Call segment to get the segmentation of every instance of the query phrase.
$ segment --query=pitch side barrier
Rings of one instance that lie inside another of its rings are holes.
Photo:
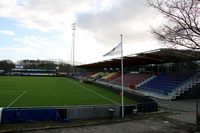
[[[66,122],[70,122],[71,120],[84,119],[89,119],[104,118],[108,118],[119,117],[120,115],[120,106],[112,105],[100,105],[96,106],[81,106],[77,107],[77,106],[68,107],[48,108],[49,107],[31,108],[1,108],[0,118],[1,118],[0,122],[4,124],[9,123],[25,123],[41,121],[53,121]]]
[[[124,96],[137,101],[140,104],[144,104],[142,105],[149,106],[151,108],[150,106],[152,106],[153,109],[149,109],[151,110],[150,112],[156,111],[158,110],[158,106],[156,102],[151,98],[135,92],[129,89],[124,88]],[[106,84],[102,84],[97,82],[91,82],[97,85],[102,87],[102,88],[115,93],[118,94],[120,94],[121,90],[121,86],[110,86]],[[142,111],[145,112],[145,111],[146,110]],[[148,110],[147,112],[149,112]]]
[[[71,122],[72,120],[85,119],[92,119],[103,118],[107,119],[110,118],[110,119],[114,118],[121,117],[121,106],[119,105],[89,105],[87,106],[81,106],[61,107],[41,107],[33,108],[29,107],[25,108],[0,108],[0,123],[4,124],[13,123],[26,123],[44,121],[50,121],[67,122]],[[135,115],[136,113],[140,112],[144,113],[145,112],[149,112],[156,111],[158,107],[154,104],[150,103],[140,103],[138,104],[130,105],[126,105],[125,108],[125,116]]]

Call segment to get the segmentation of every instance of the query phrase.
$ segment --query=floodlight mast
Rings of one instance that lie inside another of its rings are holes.
[[[72,40],[73,38],[72,45],[72,72],[74,75],[75,71],[75,33],[76,27],[76,23],[72,23],[72,32],[73,30],[72,35]]]

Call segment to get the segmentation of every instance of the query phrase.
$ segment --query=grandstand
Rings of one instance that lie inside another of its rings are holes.
[[[143,91],[156,93],[161,95],[165,96],[169,96],[177,91],[179,91],[179,93],[181,93],[185,91],[184,89],[189,89],[186,87],[192,87],[192,82],[194,82],[192,78],[194,75],[194,73],[175,73],[171,74],[161,73],[154,78],[147,82],[141,85],[137,86],[138,91],[139,90],[143,90]],[[190,86],[186,86],[186,80],[187,82],[190,81],[191,83],[191,85]],[[183,86],[186,88],[182,88],[181,90],[177,90]],[[173,98],[175,97],[170,97]]]
[[[136,85],[150,77],[151,77],[151,74],[140,74],[130,73],[126,73],[128,74],[124,74],[124,86],[127,87],[133,86],[130,88],[135,88]],[[121,84],[121,77],[117,78],[117,79],[112,81],[111,83],[116,84],[122,85]]]
[[[79,73],[77,76],[77,78],[87,78],[91,77],[94,73],[95,72],[81,72],[83,73]]]
[[[145,96],[149,96],[167,100],[171,99],[175,99],[180,96],[194,88],[199,85],[200,81],[200,75],[199,70],[200,66],[198,61],[200,61],[200,53],[197,51],[188,50],[166,49],[156,49],[158,50],[149,51],[133,55],[129,55],[124,57],[124,65],[125,69],[124,78],[124,85],[125,91],[133,93],[137,93],[141,94]],[[94,82],[100,84],[113,87],[121,90],[120,84],[121,86],[121,75],[119,71],[115,71],[109,72],[105,71],[105,67],[107,71],[111,68],[120,68],[120,59],[113,59],[111,60],[78,66],[76,67],[82,68],[87,70],[87,72],[92,71],[95,76],[95,80]],[[198,92],[196,96],[187,96],[191,98],[194,97],[200,97]],[[96,76],[100,73],[105,73],[100,76]]]
[[[147,82],[137,88],[142,89],[143,89],[147,91],[154,91],[158,93],[160,93],[164,95],[166,95],[171,92],[182,83],[186,80],[193,76],[193,74],[189,73],[188,74],[184,73],[167,74],[163,73],[159,75],[158,75],[153,79],[148,82]]]
[[[110,72],[112,73],[108,73],[102,77],[98,79],[99,81],[108,82],[112,81],[120,77],[121,75],[121,73],[117,72]]]

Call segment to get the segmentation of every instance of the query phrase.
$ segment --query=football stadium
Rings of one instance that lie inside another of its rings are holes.
[[[142,133],[153,132],[174,133],[178,132],[183,133],[200,132],[200,0],[120,0],[116,1],[112,0],[106,0],[98,1],[94,0],[84,1],[61,0],[57,1],[50,0],[46,1],[36,0],[9,0],[0,2],[0,122],[0,133],[7,132],[21,132],[28,133],[55,132],[84,133],[93,132],[97,133],[108,132]],[[111,44],[118,44],[114,46]]]
[[[137,113],[145,113],[158,111],[159,99],[166,101],[173,101],[177,99],[199,98],[200,95],[198,90],[200,81],[198,69],[199,65],[198,60],[200,59],[199,52],[188,50],[162,49],[156,49],[156,50],[144,52],[123,57],[124,70],[123,77],[123,92],[124,100],[122,105],[122,85],[121,60],[120,58],[89,64],[75,66],[75,73],[65,73],[64,77],[62,72],[58,72],[57,70],[25,69],[21,66],[17,66],[7,73],[1,73],[0,82],[1,82],[0,86],[1,92],[0,96],[1,114],[1,123],[21,123],[33,121],[55,121],[59,120],[66,121],[81,119],[115,118],[130,117]]]
[[[20,64],[12,65],[11,70],[1,70],[0,79],[0,109],[1,127],[2,131],[21,131],[32,130],[32,128],[21,128],[24,124],[28,123],[49,122],[46,124],[39,124],[40,129],[50,123],[55,122],[51,127],[59,128],[60,127],[70,126],[75,122],[81,121],[99,123],[101,120],[103,125],[108,122],[116,122],[120,120],[124,121],[131,120],[155,117],[160,119],[166,121],[165,115],[170,117],[174,117],[179,120],[184,119],[186,122],[194,124],[198,123],[199,117],[199,103],[195,101],[200,97],[200,80],[199,65],[200,55],[199,51],[162,48],[121,57],[94,63],[72,66],[60,66],[54,65],[52,68],[52,61],[49,66],[47,61],[40,61],[24,60]],[[187,114],[178,114],[173,112],[181,111]],[[191,129],[188,124],[184,127],[194,130],[194,125]],[[20,124],[20,126],[12,126],[12,124]],[[191,98],[191,101],[184,101]],[[79,126],[84,125],[79,122]],[[35,127],[34,123],[31,127]],[[116,51],[111,51],[112,54]],[[122,66],[123,59],[123,68]]]

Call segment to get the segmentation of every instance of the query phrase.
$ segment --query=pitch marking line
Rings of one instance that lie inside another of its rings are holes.
[[[93,93],[109,101],[118,105],[119,105],[119,103],[115,101],[104,96],[88,88],[82,86],[77,83],[73,82],[75,81],[70,80],[69,81],[78,86]]]
[[[7,108],[11,106],[13,104],[24,95],[27,91],[23,91],[23,93],[21,94],[10,103],[7,107]]]

